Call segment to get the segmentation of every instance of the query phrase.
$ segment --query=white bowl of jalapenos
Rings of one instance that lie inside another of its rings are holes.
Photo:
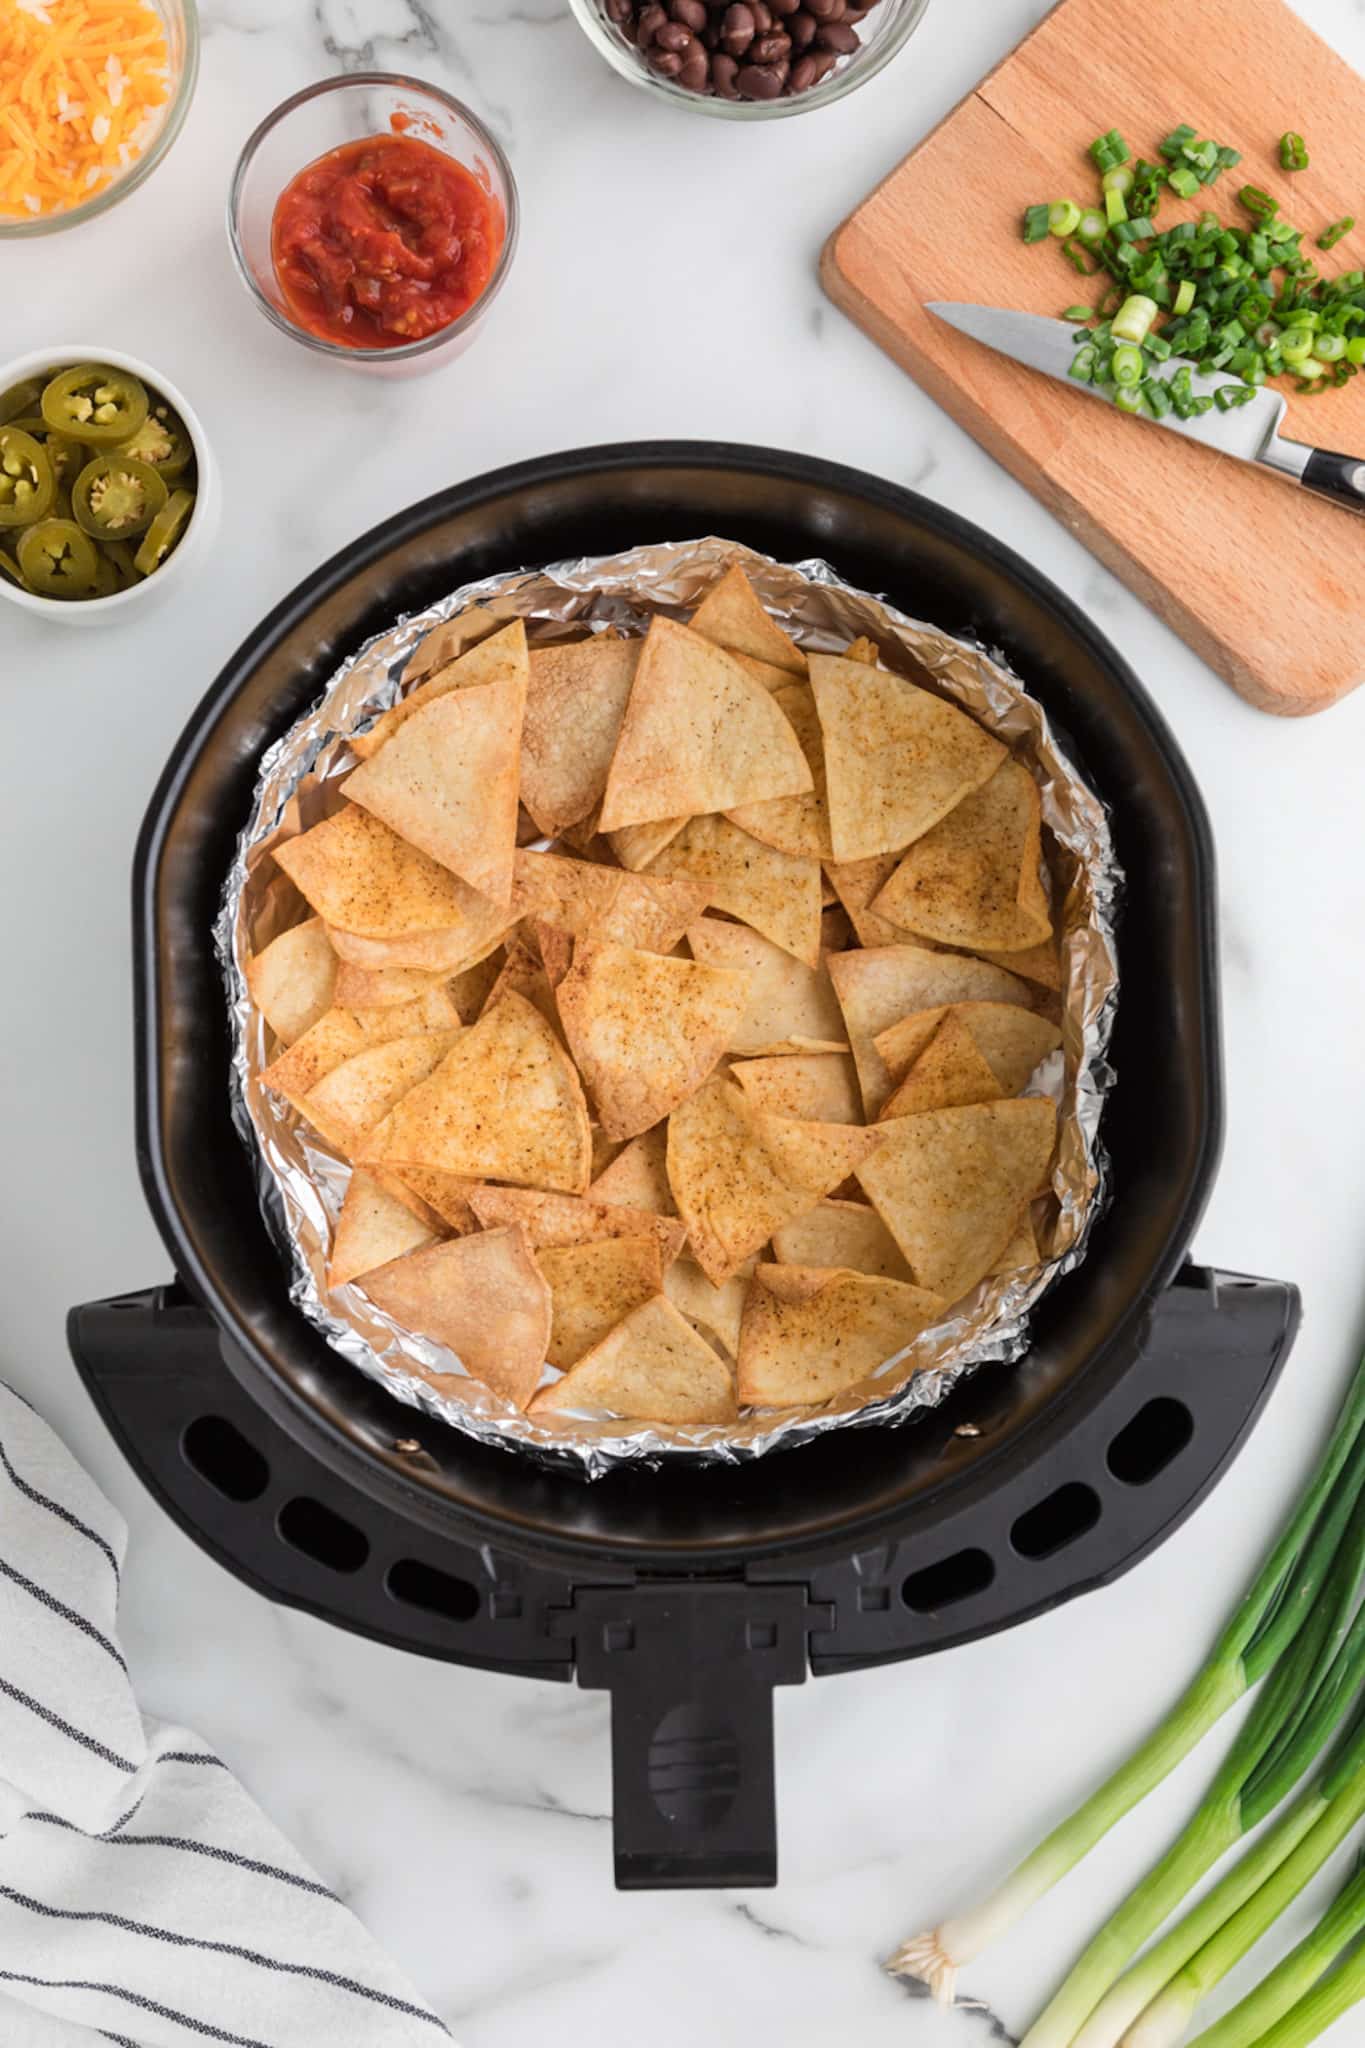
[[[71,624],[94,624],[164,594],[206,550],[217,518],[219,484],[201,424],[183,395],[152,367],[120,352],[63,347],[35,351],[0,367],[0,596],[32,612]]]

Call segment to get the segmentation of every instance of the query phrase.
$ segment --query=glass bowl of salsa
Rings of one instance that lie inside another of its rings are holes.
[[[314,351],[368,370],[401,374],[436,367],[467,347],[508,275],[518,235],[518,200],[511,168],[498,142],[469,109],[433,85],[395,74],[371,73],[326,79],[284,101],[254,130],[238,160],[229,198],[228,235],[240,276],[259,307],[275,326]]]

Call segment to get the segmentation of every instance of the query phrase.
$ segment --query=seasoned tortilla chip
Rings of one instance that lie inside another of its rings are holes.
[[[879,1111],[879,1122],[923,1111],[998,1100],[1005,1092],[959,1011],[948,1009],[925,1047]]]
[[[806,660],[798,647],[768,614],[741,567],[736,562],[712,585],[691,619],[691,630],[710,641],[802,677],[806,671]]]
[[[409,968],[368,969],[342,960],[337,964],[334,999],[339,1007],[384,1009],[399,1008],[444,988],[463,1021],[467,1021],[449,984],[449,978],[441,973]]]
[[[733,822],[756,838],[784,852],[827,860],[832,859],[823,744],[814,697],[809,684],[787,680],[771,694],[793,727],[812,774],[813,788],[806,794],[740,807],[730,813]]]
[[[812,776],[794,730],[770,695],[721,650],[665,616],[655,616],[647,634],[602,803],[601,827],[611,834],[623,826],[712,812],[812,789]]]
[[[346,1159],[356,1159],[368,1135],[409,1092],[430,1074],[461,1034],[457,1031],[438,1031],[397,1038],[369,1047],[331,1070],[294,1105],[322,1136]]]
[[[663,954],[670,952],[713,897],[704,881],[665,867],[657,873],[640,874],[548,853],[522,851],[516,856],[511,910],[516,917],[529,918],[576,937],[604,940]]]
[[[730,1069],[752,1103],[786,1116],[824,1122],[858,1124],[863,1122],[862,1104],[853,1062],[847,1052],[782,1055],[737,1062]]]
[[[686,815],[637,825],[624,826],[606,835],[613,853],[623,868],[633,871],[645,870],[657,855],[683,828],[688,821]]]
[[[772,694],[782,688],[797,682],[797,677],[793,670],[759,659],[734,648],[727,648],[730,657],[748,674]]]
[[[469,1375],[518,1408],[525,1407],[542,1374],[551,1326],[551,1292],[538,1268],[522,1231],[514,1227],[467,1236],[411,1254],[367,1276],[363,1292],[396,1324],[445,1347],[458,1358]]]
[[[1026,1209],[1007,1247],[991,1269],[993,1276],[1001,1276],[1024,1268],[1038,1266],[1041,1256],[1031,1218]]]
[[[575,1068],[552,1030],[532,1004],[510,991],[495,1008],[463,1032],[437,1070],[400,1105],[388,1130],[381,1156],[366,1163],[394,1166],[429,1166],[472,1179],[487,1177],[522,1185],[582,1193],[589,1183],[591,1148],[587,1107]]]
[[[990,964],[908,945],[861,950],[830,956],[826,964],[842,1011],[859,1076],[867,1117],[875,1118],[891,1090],[891,1077],[874,1041],[878,1034],[907,1014],[961,1001],[982,1000],[1031,1007],[1031,997],[1026,984]],[[923,1048],[923,1043],[907,1054],[907,1065]],[[924,1035],[925,1044],[940,1019],[936,1018]]]
[[[471,606],[434,627],[425,633],[409,656],[401,674],[405,685],[414,686],[500,631],[506,622],[485,606]]]
[[[973,1288],[1001,1257],[1030,1201],[1044,1190],[1057,1127],[1054,1104],[1037,1098],[1019,1098],[905,1116],[879,1127],[886,1138],[881,1150],[855,1168],[857,1179],[902,1248],[916,1281],[954,1303]]]
[[[420,1219],[433,1220],[444,1227],[441,1233],[465,1234],[477,1228],[478,1221],[468,1199],[470,1188],[479,1184],[436,1169],[417,1166],[406,1166],[400,1169],[380,1167],[367,1169],[393,1196],[411,1209]],[[382,1150],[382,1125],[375,1128],[376,1149]]]
[[[359,937],[385,939],[462,929],[487,915],[487,904],[460,880],[359,805],[348,804],[332,817],[276,847],[273,857],[328,926]]]
[[[465,967],[451,975],[448,985],[450,996],[461,1016],[467,1022],[473,1021],[484,1008],[488,991],[497,979],[502,963],[498,948],[494,947],[482,960]]]
[[[351,738],[352,749],[362,761],[374,756],[413,715],[440,697],[465,688],[507,683],[525,689],[529,670],[524,621],[517,619],[452,659],[438,663],[413,690],[381,716],[369,731]]]
[[[761,1248],[781,1225],[809,1209],[845,1179],[879,1143],[880,1133],[849,1126],[788,1119],[753,1107],[739,1085],[722,1072],[670,1118],[667,1161],[670,1184],[696,1261],[713,1285],[720,1285],[747,1256]]]
[[[521,798],[543,835],[554,838],[586,820],[600,801],[626,709],[643,642],[604,633],[584,641],[542,647],[531,651],[521,759]]]
[[[353,1172],[336,1225],[327,1270],[327,1285],[331,1290],[432,1242],[434,1234],[402,1202],[362,1168]]]
[[[374,938],[353,934],[329,925],[328,937],[340,960],[372,972],[414,969],[448,980],[483,962],[500,946],[511,927],[507,912],[469,891],[470,902],[476,907],[464,923],[454,929],[421,931],[405,936]]]
[[[717,1340],[732,1361],[737,1355],[742,1312],[753,1262],[745,1261],[740,1269],[718,1287],[713,1285],[691,1259],[680,1258],[664,1273],[664,1291],[677,1309],[695,1326],[700,1325],[704,1335]]]
[[[381,748],[347,778],[344,794],[496,905],[509,904],[517,831],[520,742],[525,696],[525,678],[461,689],[436,699],[413,714]]]
[[[310,1029],[332,1005],[339,966],[321,918],[316,916],[285,931],[247,962],[245,973],[250,995],[278,1040],[288,1046]]]
[[[870,948],[916,942],[912,934],[869,908],[872,901],[898,864],[899,856],[893,853],[847,863],[827,862],[825,870],[848,916],[859,945]]]
[[[577,940],[573,966],[556,991],[560,1015],[571,1052],[596,1105],[602,1129],[613,1139],[629,1139],[657,1123],[702,1084],[730,1043],[748,1002],[747,974],[612,944]]]
[[[430,1031],[454,1030],[461,1021],[443,986],[439,984],[421,998],[398,1007],[357,1010],[333,1007],[260,1075],[264,1085],[300,1107],[303,1098],[330,1072],[368,1047]]]
[[[601,1239],[576,1246],[541,1249],[535,1259],[551,1290],[553,1320],[547,1355],[549,1364],[565,1371],[596,1345],[633,1310],[662,1290],[662,1268],[658,1243],[650,1237]]]
[[[519,927],[508,941],[502,966],[485,1000],[481,1015],[493,1010],[508,992],[514,992],[530,1001],[562,1042],[562,1032],[553,988],[538,951]]]
[[[831,837],[836,860],[842,863],[902,849],[936,825],[963,797],[989,779],[1006,755],[1004,746],[960,710],[897,675],[840,657],[811,655],[810,672],[823,735]]]
[[[1062,966],[1055,934],[1052,939],[1037,945],[1005,953],[983,948],[977,949],[979,956],[1049,990],[1058,991],[1062,988]]]
[[[998,1081],[1001,1095],[1014,1096],[1024,1087],[1042,1060],[1061,1045],[1061,1031],[1049,1020],[1010,1002],[966,1001],[951,1006],[951,1016],[967,1028]],[[875,1047],[892,1079],[899,1082],[916,1062],[948,1013],[940,1007],[906,1015],[875,1037]]]
[[[942,1317],[947,1305],[940,1297],[903,1281],[856,1272],[777,1264],[758,1267],[746,1301],[738,1358],[738,1390],[741,1401],[765,1407],[805,1406],[822,1402],[866,1379]]]
[[[859,636],[844,651],[844,658],[875,667],[880,664],[880,651],[876,643],[869,636]]]
[[[1006,952],[1042,944],[1051,937],[1051,920],[1041,878],[1041,815],[1038,785],[1023,764],[1007,757],[990,780],[963,799],[943,820],[914,844],[874,900],[874,910],[909,929],[951,946]]]
[[[722,1423],[735,1419],[736,1409],[732,1379],[726,1364],[661,1293],[644,1303],[615,1328],[561,1380],[541,1391],[530,1406],[533,1415],[599,1409],[635,1420],[680,1424]]]
[[[671,1216],[677,1213],[668,1181],[666,1163],[667,1135],[666,1124],[660,1123],[631,1140],[594,1180],[588,1191],[590,1198]]]
[[[663,1265],[667,1267],[680,1253],[687,1233],[680,1222],[639,1209],[558,1194],[501,1187],[478,1187],[470,1190],[470,1204],[485,1229],[515,1223],[524,1227],[533,1248],[576,1245],[608,1238],[650,1236],[658,1244]]]
[[[876,1210],[860,1202],[828,1200],[774,1232],[773,1249],[777,1259],[787,1265],[844,1269],[907,1282],[912,1275],[897,1244]]]
[[[748,1055],[847,1049],[847,1033],[825,965],[812,969],[749,928],[704,916],[686,934],[694,958],[709,965],[742,970],[750,975],[748,1002],[729,1044],[732,1052]]]
[[[651,876],[693,878],[701,896],[689,924],[699,917],[706,902],[738,918],[814,969],[819,963],[821,924],[820,866],[814,858],[788,855],[760,842],[722,816],[708,815],[692,819],[651,864]]]

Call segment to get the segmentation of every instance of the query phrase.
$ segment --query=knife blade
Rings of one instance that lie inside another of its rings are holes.
[[[1290,439],[1280,431],[1287,407],[1284,395],[1261,386],[1252,400],[1225,412],[1215,409],[1183,421],[1174,412],[1148,421],[1213,451],[1260,466],[1355,511],[1365,513],[1365,458],[1345,455]],[[1062,382],[1072,391],[1111,403],[1108,393],[1068,375],[1076,347],[1076,324],[1029,313],[963,302],[926,302],[928,311],[956,330],[1025,366]],[[1191,383],[1196,395],[1213,395],[1221,385],[1242,385],[1242,379],[1219,373],[1204,376],[1194,369]]]

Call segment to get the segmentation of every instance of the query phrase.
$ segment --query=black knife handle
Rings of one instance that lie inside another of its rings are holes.
[[[1355,457],[1315,447],[1309,454],[1301,479],[1304,486],[1358,512],[1365,512],[1365,458]]]

